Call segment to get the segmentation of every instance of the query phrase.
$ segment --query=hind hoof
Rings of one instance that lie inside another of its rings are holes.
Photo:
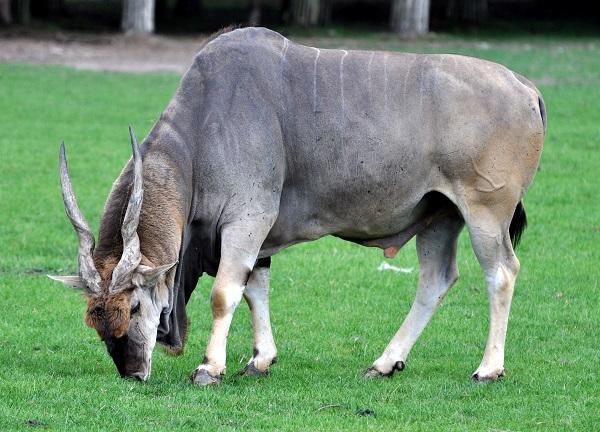
[[[496,381],[505,376],[504,368],[499,370],[491,371],[492,372],[477,371],[472,375],[472,379],[474,382],[481,383],[492,382]]]

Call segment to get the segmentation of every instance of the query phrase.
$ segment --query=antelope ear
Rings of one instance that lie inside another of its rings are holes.
[[[66,285],[76,289],[82,289],[86,288],[84,283],[79,276],[71,275],[73,276],[58,276],[46,275],[51,279],[60,282]]]
[[[150,287],[155,285],[158,281],[161,276],[164,275],[172,269],[177,265],[178,261],[168,264],[156,267],[151,267],[144,265],[140,265],[137,267],[133,276],[133,282],[135,286],[142,287]]]

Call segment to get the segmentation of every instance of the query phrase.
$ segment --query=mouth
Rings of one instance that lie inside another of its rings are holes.
[[[126,335],[121,338],[108,338],[105,340],[108,351],[116,367],[121,378],[129,378],[141,381],[145,381],[150,377],[151,367],[151,359],[146,361],[147,353],[138,352],[144,347],[139,347]]]
[[[143,382],[147,381],[150,376],[151,372],[151,363],[150,361],[146,367],[141,367],[134,370],[126,368],[124,371],[119,371],[122,378],[126,378],[132,379]]]
[[[136,380],[141,382],[145,382],[149,378],[149,374],[144,372],[134,372],[136,373],[126,374],[122,374],[121,377],[127,379],[127,378]]]

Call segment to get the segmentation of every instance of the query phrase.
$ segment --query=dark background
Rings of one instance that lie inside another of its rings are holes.
[[[448,0],[431,0],[430,17],[430,32],[465,32],[494,31],[498,32],[521,30],[532,31],[580,33],[600,33],[600,1],[531,0],[488,0],[488,17],[480,22],[465,21],[459,18],[448,16],[447,7]],[[48,30],[70,30],[96,32],[116,32],[120,30],[122,2],[113,0],[30,0],[30,23],[18,22],[19,0],[12,0],[11,6],[14,19],[10,26],[3,25],[3,31]],[[230,24],[247,24],[252,6],[252,0],[156,0],[155,24],[157,33],[170,34],[183,34],[212,32]],[[380,0],[331,0],[331,19],[325,26],[341,29],[389,30],[390,1]],[[289,15],[290,0],[262,0],[260,4],[261,17],[260,25],[277,28],[281,31],[288,27],[296,27]]]

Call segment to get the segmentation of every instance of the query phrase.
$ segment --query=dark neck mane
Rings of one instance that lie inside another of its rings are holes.
[[[176,261],[178,257],[184,221],[184,215],[179,171],[169,158],[158,152],[146,151],[144,155],[144,195],[138,230],[143,258],[142,263],[149,265],[162,265]],[[115,183],[106,203],[101,220],[98,241],[94,254],[94,260],[99,271],[111,271],[121,257],[123,247],[121,233],[121,227],[129,199],[132,180],[131,160],[125,167]]]

